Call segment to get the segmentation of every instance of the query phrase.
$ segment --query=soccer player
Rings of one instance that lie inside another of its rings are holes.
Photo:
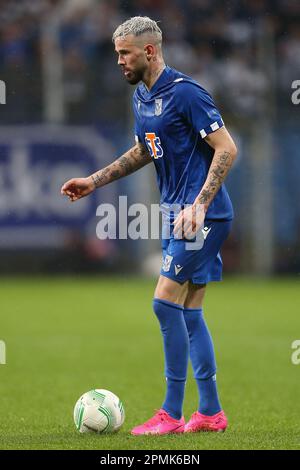
[[[160,410],[151,418],[131,431],[133,435],[210,431],[224,431],[227,426],[227,419],[219,401],[216,380],[216,364],[212,340],[203,315],[202,305],[207,283],[221,280],[222,263],[219,251],[230,230],[233,212],[231,203],[223,182],[235,159],[237,150],[210,95],[194,80],[165,64],[162,53],[162,33],[156,22],[147,17],[134,17],[121,24],[113,34],[113,41],[118,58],[118,62],[128,83],[135,85],[141,82],[135,90],[133,101],[135,120],[136,144],[123,155],[108,166],[85,178],[73,178],[62,186],[61,192],[73,202],[87,195],[96,189],[134,172],[151,162],[155,165],[165,224],[171,224],[172,230],[170,236],[162,239],[163,263],[154,296],[153,309],[159,321],[164,345],[166,385],[166,396]],[[189,355],[199,391],[199,407],[185,425],[182,410]],[[202,244],[192,250],[186,247],[197,240],[202,232]],[[180,207],[179,211],[171,211],[171,207]]]

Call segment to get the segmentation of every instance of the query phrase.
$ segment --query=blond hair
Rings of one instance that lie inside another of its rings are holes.
[[[137,37],[147,33],[152,35],[156,38],[156,42],[162,44],[162,32],[157,23],[153,20],[146,16],[142,17],[143,16],[137,16],[129,19],[120,25],[118,27],[113,34],[112,41],[115,42],[116,38],[123,37],[127,36],[131,34]]]

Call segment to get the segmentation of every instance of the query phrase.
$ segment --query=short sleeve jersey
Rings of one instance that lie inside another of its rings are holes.
[[[161,196],[161,205],[166,206],[192,204],[199,193],[206,179],[214,152],[204,139],[209,134],[224,126],[222,118],[209,93],[194,80],[172,68],[167,66],[149,92],[145,84],[140,84],[135,91],[133,101],[135,120],[135,139],[147,146],[156,168],[158,184]],[[206,215],[206,219],[213,219],[231,220],[233,216],[232,204],[224,184],[223,184],[210,205]]]

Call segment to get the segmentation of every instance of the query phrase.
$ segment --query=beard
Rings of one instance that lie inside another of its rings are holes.
[[[142,81],[143,75],[143,70],[137,70],[133,71],[129,70],[127,74],[124,74],[126,80],[129,84],[134,85],[135,85],[141,81]]]

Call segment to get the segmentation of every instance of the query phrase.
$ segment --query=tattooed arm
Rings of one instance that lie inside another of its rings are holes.
[[[224,126],[222,128],[208,135],[205,139],[208,144],[215,150],[211,165],[205,182],[201,190],[194,203],[197,204],[204,204],[205,210],[206,211],[225,179],[237,155],[237,149],[230,135]]]
[[[186,237],[193,237],[198,230],[202,225],[208,208],[225,179],[237,155],[237,149],[230,135],[224,126],[222,128],[206,136],[205,140],[214,150],[214,154],[210,168],[205,182],[194,202],[192,206],[182,210],[174,222],[174,233],[177,235],[182,234]]]
[[[106,167],[86,178],[74,178],[68,181],[62,186],[61,191],[62,194],[68,196],[72,202],[86,196],[96,189],[134,172],[151,162],[151,157],[145,146],[140,143],[138,143],[123,155],[112,163]]]
[[[136,171],[151,162],[151,157],[148,151],[145,146],[140,143],[138,143],[123,155],[111,164],[105,168],[91,175],[91,178],[96,189],[103,186],[122,177],[126,176]]]

